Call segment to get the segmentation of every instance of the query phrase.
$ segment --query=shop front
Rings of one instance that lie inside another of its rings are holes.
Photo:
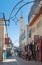
[[[34,38],[34,54],[35,60],[40,61],[42,61],[42,40],[41,36],[37,35],[35,35]]]
[[[42,36],[40,36],[39,47],[40,48],[39,51],[39,60],[42,61]]]

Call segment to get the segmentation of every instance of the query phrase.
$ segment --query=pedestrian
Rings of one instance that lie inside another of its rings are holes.
[[[28,51],[28,59],[31,60],[32,56],[32,52],[29,46]]]
[[[25,50],[25,59],[28,60],[28,47],[26,47]]]

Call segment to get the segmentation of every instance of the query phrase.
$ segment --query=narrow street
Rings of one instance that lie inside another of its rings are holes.
[[[0,65],[42,65],[42,0],[0,0]]]
[[[42,62],[34,61],[27,61],[22,59],[15,55],[10,57],[8,58],[10,59],[6,59],[4,62],[0,62],[0,65],[42,65]]]

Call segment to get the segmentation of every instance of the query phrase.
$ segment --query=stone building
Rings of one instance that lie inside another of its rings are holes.
[[[4,15],[2,12],[0,15],[0,61],[4,60],[3,59],[3,49],[5,44],[5,40],[6,28],[5,22]]]
[[[41,0],[39,0],[35,2],[31,8],[30,12],[28,16],[29,27],[31,28],[31,37],[33,41],[34,39],[34,35],[42,35],[41,32],[42,34],[42,29],[41,31],[42,27],[42,5],[40,4]],[[40,20],[39,21],[39,19],[40,19]],[[40,29],[39,30],[39,28],[40,28]],[[39,33],[39,31],[40,31],[40,32]]]
[[[37,2],[34,2],[33,6],[31,8],[28,18],[29,26],[31,29],[31,38],[34,43],[36,46],[35,47],[36,51],[37,51],[37,47],[39,47],[39,49],[42,49],[42,42],[40,42],[40,39],[42,41],[42,0],[36,0],[38,1],[34,0]],[[37,55],[37,53],[36,54],[38,57],[39,54],[38,60],[39,59],[40,60],[42,60],[42,51],[40,50],[38,54],[38,55]],[[37,58],[36,56],[36,60]],[[35,44],[35,43],[36,43],[37,44]]]

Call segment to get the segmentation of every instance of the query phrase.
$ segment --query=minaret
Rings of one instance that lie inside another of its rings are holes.
[[[20,33],[21,35],[24,31],[24,24],[23,19],[23,15],[21,13],[20,20]]]
[[[23,46],[22,45],[22,36],[24,32],[24,26],[23,15],[21,13],[20,20],[20,31],[19,42],[19,47]]]

